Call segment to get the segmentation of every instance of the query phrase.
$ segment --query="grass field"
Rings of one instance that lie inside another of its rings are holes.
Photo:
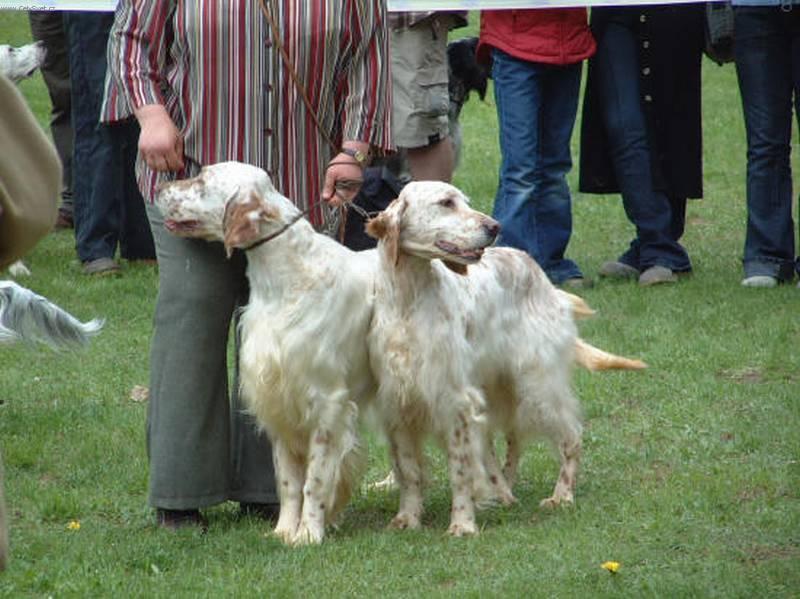
[[[510,509],[493,508],[478,515],[482,531],[478,538],[452,539],[443,535],[449,517],[444,462],[432,449],[432,476],[422,531],[397,533],[383,530],[396,506],[397,496],[361,489],[323,546],[290,550],[268,536],[261,521],[237,518],[233,504],[211,509],[209,534],[185,531],[175,534],[157,529],[146,501],[147,462],[144,441],[145,404],[130,400],[131,388],[147,384],[148,345],[157,278],[153,268],[125,266],[120,278],[87,278],[80,273],[71,231],[49,235],[26,260],[34,275],[24,283],[85,319],[104,315],[107,326],[87,351],[75,355],[25,347],[3,348],[0,354],[0,445],[5,459],[12,561],[0,580],[0,596],[100,597],[269,596],[354,597],[449,596],[472,597],[800,597],[800,290],[791,285],[765,291],[739,287],[744,226],[744,135],[734,69],[704,63],[705,200],[690,203],[685,243],[695,264],[695,276],[672,287],[641,289],[637,285],[601,282],[583,294],[599,315],[581,324],[582,335],[596,345],[649,362],[650,369],[642,373],[576,374],[576,387],[585,409],[584,455],[575,508],[547,513],[536,506],[554,484],[558,466],[543,446],[530,448],[522,464],[517,505]],[[632,233],[618,198],[576,195],[571,255],[591,277],[602,262],[621,253]],[[498,159],[494,105],[470,100],[464,114],[465,151],[456,182],[482,209],[490,210],[496,182]],[[0,42],[22,43],[30,38],[24,14],[0,11]],[[47,122],[48,101],[41,76],[20,85],[42,124]],[[368,480],[378,479],[388,469],[384,448],[371,437]],[[600,568],[607,559],[621,563],[617,575]]]

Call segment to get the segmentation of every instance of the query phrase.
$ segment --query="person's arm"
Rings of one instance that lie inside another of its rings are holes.
[[[123,0],[119,6],[109,40],[108,57],[109,77],[115,89],[107,96],[105,120],[117,120],[132,115],[136,117],[141,128],[139,148],[142,157],[150,168],[159,171],[174,171],[183,168],[183,140],[177,127],[167,112],[161,88],[165,73],[169,39],[174,35],[170,25],[175,6],[175,0]]]
[[[385,3],[379,0],[358,3],[362,8],[358,17],[360,31],[352,33],[359,36],[361,42],[355,52],[353,68],[349,70],[347,84],[347,95],[342,113],[343,149],[356,150],[370,158],[374,148],[382,152],[392,148],[389,137],[390,101],[390,71]],[[342,197],[334,195],[336,180],[360,178],[365,164],[359,164],[355,157],[346,153],[340,153],[333,157],[327,170],[323,190],[323,199],[335,205],[341,204]],[[355,196],[354,192],[341,194],[348,201]]]

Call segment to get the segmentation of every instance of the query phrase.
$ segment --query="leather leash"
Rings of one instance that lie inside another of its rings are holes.
[[[339,149],[334,143],[329,134],[322,126],[305,88],[302,84],[280,36],[280,31],[270,9],[267,5],[266,0],[259,0],[261,9],[267,21],[276,45],[280,53],[285,66],[295,87],[300,95],[307,111],[319,133],[328,144],[333,152],[331,156],[335,156],[339,153]],[[342,187],[337,183],[336,194],[344,200],[343,196],[338,194],[339,189],[345,189],[360,186],[363,180],[348,179],[342,181]],[[339,233],[340,241],[343,241],[347,214],[347,209],[341,209],[341,220]],[[313,202],[303,213],[307,214],[320,202]],[[283,232],[285,228],[277,232],[275,236]],[[345,202],[346,205],[351,206],[353,202]],[[271,238],[256,243],[263,243]],[[330,163],[327,168],[331,167]]]

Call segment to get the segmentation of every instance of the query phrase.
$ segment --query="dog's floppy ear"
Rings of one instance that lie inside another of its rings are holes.
[[[263,198],[255,191],[251,191],[246,199],[238,200],[235,196],[227,201],[223,222],[224,244],[228,258],[232,255],[234,249],[247,247],[258,241],[260,234],[260,223],[276,216],[264,202]]]
[[[406,206],[406,201],[398,198],[393,201],[385,210],[367,222],[366,231],[368,235],[383,242],[383,247],[390,262],[395,265],[398,264],[400,252],[399,247],[400,229],[400,225]]]

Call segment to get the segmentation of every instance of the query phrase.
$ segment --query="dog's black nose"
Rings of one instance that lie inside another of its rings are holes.
[[[483,224],[483,227],[486,233],[492,237],[496,237],[499,233],[501,228],[499,223],[491,219],[487,219]]]

